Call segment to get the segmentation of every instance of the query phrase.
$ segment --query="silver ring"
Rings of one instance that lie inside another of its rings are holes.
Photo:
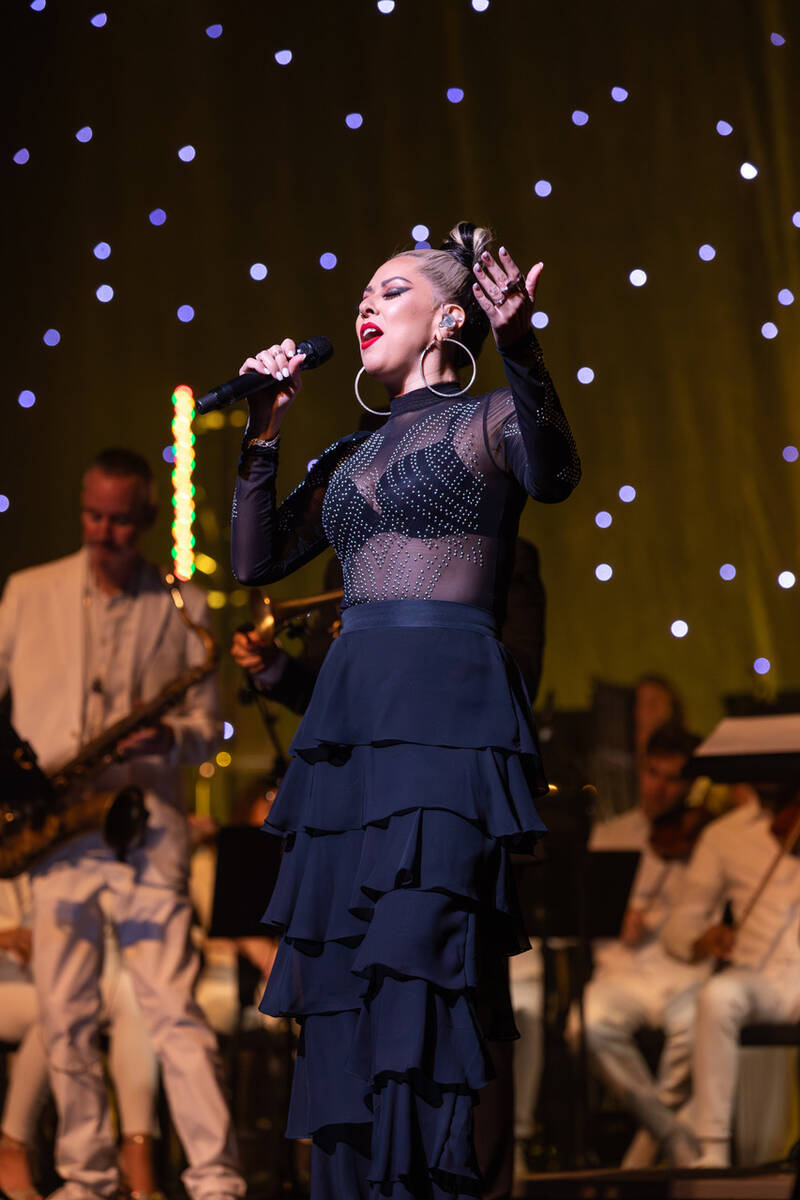
[[[501,289],[506,297],[515,293],[526,294],[527,292],[525,281],[521,275],[513,281],[508,280]]]

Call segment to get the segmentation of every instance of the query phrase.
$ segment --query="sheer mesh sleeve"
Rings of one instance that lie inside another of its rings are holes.
[[[531,497],[540,501],[554,503],[566,499],[580,481],[581,465],[573,435],[545,365],[537,338],[532,334],[503,354],[503,362],[510,389],[500,389],[489,397],[484,418],[484,433],[488,452],[500,470],[513,475]]]
[[[276,501],[276,479],[279,457],[277,448],[257,448],[242,450],[233,499],[231,531],[232,570],[237,580],[248,586],[270,583],[289,575],[319,554],[329,545],[322,523],[322,506],[328,484],[335,470],[370,435],[358,432],[333,444],[312,464],[305,478],[278,507]]]

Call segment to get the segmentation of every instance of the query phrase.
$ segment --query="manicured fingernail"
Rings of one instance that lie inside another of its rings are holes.
[[[474,266],[474,270],[477,272],[481,272],[484,270],[483,269],[480,263],[476,263]]]
[[[507,253],[506,248],[502,245],[499,249],[499,253],[502,255],[506,255]]]
[[[485,261],[489,261],[490,259],[490,255],[488,251],[484,251],[482,255],[482,257]]]
[[[284,379],[289,377],[290,372],[289,372],[288,368],[284,368],[282,372],[283,377]]]

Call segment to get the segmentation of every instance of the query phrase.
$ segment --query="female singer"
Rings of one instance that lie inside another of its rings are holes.
[[[488,1041],[514,1039],[505,958],[528,947],[508,873],[507,852],[530,849],[542,827],[533,802],[545,789],[530,708],[518,670],[497,638],[495,614],[502,605],[519,518],[527,496],[549,503],[566,499],[580,478],[578,453],[530,325],[541,262],[523,276],[504,247],[492,256],[489,231],[461,222],[438,250],[415,250],[392,257],[375,271],[358,304],[356,328],[363,371],[386,387],[389,419],[377,433],[346,436],[324,452],[280,507],[274,501],[280,424],[300,389],[300,356],[289,338],[246,360],[241,369],[269,373],[274,379],[252,399],[233,505],[232,554],[235,575],[243,584],[258,585],[281,579],[333,544],[345,573],[341,636],[333,643],[292,746],[294,757],[266,826],[285,837],[282,870],[265,918],[283,937],[262,1005],[265,1013],[293,1015],[302,1027],[286,1136],[313,1136],[312,1191],[315,1200],[381,1196],[399,1200],[482,1195],[473,1147],[472,1110],[491,1075]],[[481,345],[491,328],[509,385],[483,395],[469,394]],[[459,370],[473,368],[467,388],[459,384]]]

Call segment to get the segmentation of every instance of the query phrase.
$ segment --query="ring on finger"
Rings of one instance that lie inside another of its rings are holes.
[[[516,293],[525,294],[527,290],[524,278],[520,275],[514,280],[507,280],[501,289],[505,297]]]

